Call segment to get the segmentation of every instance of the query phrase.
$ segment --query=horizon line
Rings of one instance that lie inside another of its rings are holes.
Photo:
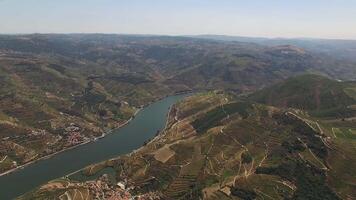
[[[269,36],[248,36],[244,35],[216,34],[203,34],[205,33],[199,34],[161,34],[139,33],[125,33],[103,32],[38,32],[16,33],[1,33],[0,31],[0,35],[76,35],[74,34],[80,35],[78,34],[87,35],[115,35],[148,36],[153,36],[160,37],[158,36],[177,37],[201,37],[205,36],[236,37],[256,39],[267,39],[274,40],[278,39],[291,40],[329,40],[352,41],[356,41],[356,38],[343,38],[321,37],[311,37],[305,36],[295,37],[273,36],[275,37]]]

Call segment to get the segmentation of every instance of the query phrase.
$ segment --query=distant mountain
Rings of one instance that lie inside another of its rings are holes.
[[[209,39],[224,41],[231,41],[246,42],[255,43],[263,45],[273,46],[280,45],[294,45],[316,53],[319,53],[340,59],[344,59],[356,62],[356,40],[327,39],[298,38],[293,38],[289,39],[285,38],[274,38],[252,37],[229,36],[221,35],[198,35],[196,36],[187,36],[189,37]]]

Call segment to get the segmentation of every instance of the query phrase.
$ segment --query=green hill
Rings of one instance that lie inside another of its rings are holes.
[[[356,103],[356,101],[353,95],[355,94],[356,83],[352,82],[340,82],[318,75],[308,74],[291,78],[256,92],[249,96],[249,99],[260,103],[282,107],[291,107],[299,109],[311,111],[312,114],[323,116],[332,116],[345,117],[352,115],[353,111],[350,107]]]

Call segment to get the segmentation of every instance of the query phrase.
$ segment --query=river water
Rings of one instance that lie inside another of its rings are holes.
[[[129,153],[143,145],[144,142],[154,137],[158,131],[164,128],[166,121],[169,107],[186,96],[186,95],[169,96],[154,103],[145,108],[137,114],[135,118],[127,125],[121,128],[115,130],[110,134],[103,138],[95,142],[80,146],[74,149],[62,152],[48,159],[39,161],[13,173],[0,177],[0,200],[12,199],[25,193],[49,181],[66,175],[83,168],[88,165],[109,159],[124,154]]]

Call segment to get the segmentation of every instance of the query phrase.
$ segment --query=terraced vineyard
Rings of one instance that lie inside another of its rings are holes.
[[[132,188],[131,192],[135,194],[146,194],[150,191],[155,191],[163,199],[228,199],[232,200],[247,199],[352,199],[355,195],[355,187],[353,183],[356,175],[353,169],[356,165],[356,152],[354,148],[356,141],[354,137],[355,127],[349,127],[355,122],[350,119],[317,117],[310,115],[308,111],[294,108],[280,108],[249,101],[245,101],[246,97],[238,98],[228,93],[217,91],[213,92],[196,94],[175,105],[171,110],[166,129],[152,141],[147,143],[144,147],[128,156],[123,156],[113,160],[117,181],[127,180],[126,185]]]

